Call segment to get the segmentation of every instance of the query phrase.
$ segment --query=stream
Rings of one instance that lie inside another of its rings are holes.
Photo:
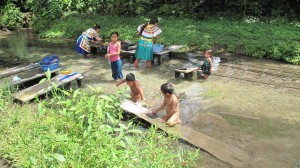
[[[138,70],[132,70],[130,57],[123,56],[123,75],[133,72],[142,86],[148,107],[152,108],[160,105],[162,98],[159,86],[167,81],[173,83],[180,100],[180,112],[182,124],[190,127],[195,130],[239,148],[248,153],[251,159],[244,167],[300,167],[300,67],[272,60],[259,59],[235,54],[215,54],[213,58],[214,66],[212,74],[206,81],[201,79],[185,80],[182,76],[176,79],[173,72],[175,68],[195,66],[193,62],[203,60],[203,55],[200,51],[193,53],[176,53],[173,58],[164,57],[162,65],[154,65],[150,71],[142,67]],[[111,75],[110,64],[102,55],[95,55],[95,58],[83,59],[75,50],[76,41],[67,39],[55,40],[40,39],[28,29],[9,33],[5,32],[0,33],[0,70],[22,63],[36,62],[46,55],[54,54],[59,56],[61,64],[71,70],[81,73],[84,77],[84,84],[96,87],[102,87],[104,92],[115,93],[118,89],[125,90],[126,84],[116,87]],[[198,161],[199,165],[206,167],[231,167],[229,165],[204,152]],[[222,112],[259,117],[260,121],[221,114]],[[184,143],[179,144],[192,148]],[[89,90],[86,86],[83,90]]]

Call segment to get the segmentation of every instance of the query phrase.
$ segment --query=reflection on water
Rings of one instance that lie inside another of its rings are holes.
[[[45,40],[37,38],[30,30],[21,30],[23,31],[18,31],[11,33],[1,33],[0,36],[1,40],[0,41],[0,63],[8,66],[12,65],[19,64],[26,62],[34,62],[39,60],[43,57],[47,55],[51,55],[53,54],[61,56],[60,58],[64,58],[70,54],[76,54],[74,50],[73,51],[75,41],[65,40],[60,40],[55,43]]]

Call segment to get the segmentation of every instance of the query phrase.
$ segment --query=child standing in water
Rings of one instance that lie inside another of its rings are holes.
[[[205,50],[204,53],[205,59],[202,66],[201,67],[202,72],[204,75],[204,79],[206,80],[211,73],[212,67],[212,62],[211,58],[212,54],[212,50]]]
[[[122,69],[122,62],[119,55],[120,55],[121,47],[120,41],[119,43],[118,40],[119,35],[118,32],[112,32],[111,35],[111,41],[109,44],[108,50],[108,54],[105,55],[105,58],[110,59],[112,72],[112,78],[116,81],[117,79],[121,79],[123,78]]]
[[[173,126],[180,123],[179,114],[179,103],[178,99],[174,93],[174,88],[172,84],[170,83],[166,83],[162,85],[161,86],[161,91],[164,97],[164,100],[162,104],[159,108],[153,110],[152,113],[156,114],[157,113],[165,107],[166,107],[166,115],[160,118],[162,122],[166,122],[167,124],[168,125],[172,127]]]
[[[129,87],[130,87],[131,91],[131,93],[130,94],[133,102],[137,102],[139,100],[143,101],[144,99],[143,91],[142,90],[139,83],[135,78],[134,74],[130,73],[128,74],[127,74],[125,79],[122,79],[118,84],[117,82],[116,86],[122,85],[121,84],[126,82]]]

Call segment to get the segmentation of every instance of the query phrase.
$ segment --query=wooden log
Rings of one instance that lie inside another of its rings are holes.
[[[220,114],[232,116],[237,117],[249,119],[257,120],[261,120],[262,119],[257,117],[244,115],[230,113],[224,112],[219,112]]]
[[[84,76],[80,77],[76,79],[78,87],[81,88],[83,87],[82,81],[83,77]]]
[[[30,87],[20,91],[15,94],[14,97],[17,100],[21,102],[26,102],[33,99],[37,96],[39,96],[48,92],[52,90],[53,88],[52,82],[53,83],[55,83],[57,87],[61,86],[78,78],[82,78],[82,76],[81,74],[77,74],[73,76],[72,76],[61,81],[60,80],[61,78],[65,76],[66,75],[59,75],[54,77],[50,79],[50,83],[49,81],[45,81],[44,83],[34,85]]]
[[[20,72],[28,70],[39,66],[37,63],[33,63],[28,65],[23,65],[7,69],[0,72],[0,79],[6,77],[16,74]]]
[[[162,61],[162,55],[158,55],[157,57],[158,61],[157,60],[158,65],[161,65]]]
[[[195,146],[200,148],[206,151],[221,160],[232,165],[234,167],[243,167],[244,164],[249,161],[249,157],[247,153],[235,147],[229,145],[223,142],[196,131],[188,127],[181,125],[177,125],[173,127],[167,127],[164,123],[160,122],[158,118],[154,118],[149,116],[150,111],[146,108],[127,100],[124,100],[121,105],[121,108],[126,111],[134,114],[138,117],[156,126],[162,130],[170,134],[173,134]]]
[[[70,90],[71,86],[71,82],[69,82],[65,84],[65,88],[66,90]]]
[[[181,77],[180,76],[180,72],[176,72],[175,70],[175,78]]]

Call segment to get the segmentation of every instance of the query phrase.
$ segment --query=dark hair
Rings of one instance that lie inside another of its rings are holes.
[[[93,28],[96,30],[97,29],[101,29],[101,26],[97,24],[95,24]]]
[[[208,54],[212,55],[213,53],[214,52],[210,49],[206,49],[206,51],[205,49],[203,53],[206,54],[204,53],[208,52]]]
[[[134,82],[135,80],[135,75],[133,73],[129,73],[128,75],[127,73],[125,80],[128,81]]]
[[[150,24],[153,24],[158,23],[158,18],[154,16],[150,19],[150,22],[146,24],[143,25],[139,33],[141,36],[142,34],[142,33],[146,27]]]
[[[173,94],[174,92],[174,88],[172,84],[168,82],[169,83],[163,83],[165,84],[161,85],[161,91],[165,94],[169,93],[167,94]]]
[[[118,38],[119,37],[119,33],[117,32],[113,32],[112,31],[111,36],[115,34]]]

